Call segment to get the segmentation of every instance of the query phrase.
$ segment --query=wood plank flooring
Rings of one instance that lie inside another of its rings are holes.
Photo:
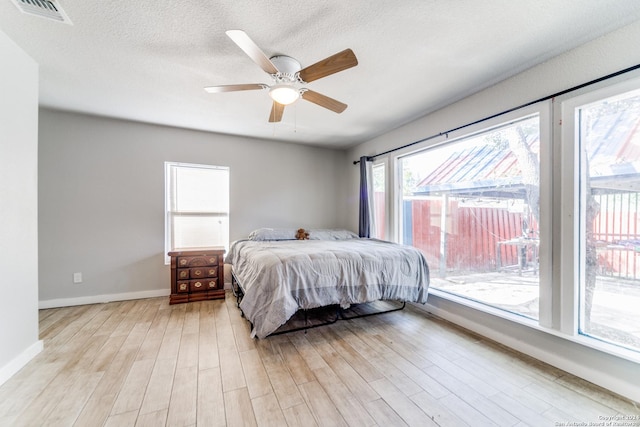
[[[587,382],[414,309],[365,318],[338,322],[329,326],[256,340],[250,339],[248,322],[241,317],[230,294],[226,299],[168,306],[168,297],[44,310],[40,311],[40,334],[46,349],[0,388],[0,426],[388,426],[558,426],[562,423],[598,423],[601,416],[640,415],[639,406]]]

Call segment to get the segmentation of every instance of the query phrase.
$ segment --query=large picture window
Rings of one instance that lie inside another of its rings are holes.
[[[401,157],[398,164],[402,185],[401,216],[401,241],[419,248],[425,255],[430,266],[433,288],[533,319],[539,318],[540,183],[540,120],[538,115],[523,118]]]
[[[616,77],[566,91],[558,95],[430,136],[374,157],[379,162],[388,162],[386,210],[386,228],[378,233],[388,239],[416,247],[423,252],[430,268],[430,289],[438,299],[447,299],[459,304],[532,327],[629,360],[640,361],[640,188],[640,74],[633,77]]]
[[[574,109],[576,127],[576,157],[579,161],[579,260],[579,332],[584,335],[631,349],[640,350],[640,110],[640,90],[636,89],[599,99]]]
[[[225,167],[165,162],[165,196],[166,210],[165,231],[165,257],[167,252],[179,248],[222,246],[227,247],[229,242],[229,169]]]

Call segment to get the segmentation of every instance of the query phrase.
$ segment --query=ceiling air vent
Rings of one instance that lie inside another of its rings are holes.
[[[47,0],[11,0],[21,12],[29,14],[72,25],[72,22],[60,6],[58,2]]]

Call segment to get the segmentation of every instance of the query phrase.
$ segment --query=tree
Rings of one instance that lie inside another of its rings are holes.
[[[525,195],[525,202],[534,220],[539,223],[539,198],[540,172],[538,156],[532,149],[530,142],[535,138],[539,138],[539,128],[538,121],[527,120],[514,126],[510,126],[499,131],[491,133],[488,137],[488,142],[494,145],[496,148],[509,149],[516,159],[520,168]]]
[[[526,203],[529,208],[531,214],[537,223],[539,223],[539,202],[540,172],[538,156],[532,150],[530,145],[527,140],[528,129],[524,125],[520,124],[516,126],[508,128],[505,132],[509,147],[516,158],[521,169],[523,184],[525,191]],[[539,130],[535,131],[539,134]]]

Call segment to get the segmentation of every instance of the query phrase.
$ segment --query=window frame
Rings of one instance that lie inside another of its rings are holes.
[[[585,219],[585,211],[580,207],[585,204],[586,196],[581,190],[581,179],[585,172],[579,168],[581,152],[577,137],[580,131],[580,124],[576,113],[579,108],[594,102],[640,89],[640,73],[636,72],[630,75],[617,78],[581,90],[576,93],[565,95],[556,101],[561,107],[556,109],[555,119],[560,137],[555,143],[556,149],[561,155],[554,159],[554,168],[560,180],[557,189],[562,201],[557,213],[560,223],[561,238],[554,247],[558,252],[558,260],[560,273],[558,282],[559,300],[559,331],[579,343],[635,362],[640,362],[640,352],[619,346],[582,333],[580,329],[582,276],[585,268],[580,251],[581,247],[584,243],[581,233],[581,227]]]
[[[392,192],[389,196],[391,207],[386,209],[390,214],[392,232],[389,239],[402,244],[403,211],[402,198],[402,171],[400,165],[401,159],[429,148],[434,148],[440,145],[471,137],[521,120],[530,116],[539,115],[540,134],[540,234],[539,289],[540,301],[538,321],[531,319],[452,294],[434,289],[429,290],[438,296],[506,319],[538,328],[548,328],[553,327],[555,297],[552,279],[552,262],[551,251],[546,248],[552,244],[552,194],[553,179],[551,175],[553,167],[551,163],[552,157],[553,113],[551,100],[536,103],[508,113],[438,137],[393,153],[389,158],[390,168],[389,179]]]
[[[433,289],[429,291],[440,298],[573,342],[636,363],[640,362],[640,352],[617,346],[580,333],[579,312],[580,223],[573,220],[580,215],[579,205],[574,197],[579,191],[579,171],[577,167],[574,135],[577,124],[574,118],[575,107],[632,90],[640,88],[640,71],[597,83],[549,100],[542,101],[483,122],[429,140],[394,152],[384,157],[388,162],[388,184],[389,191],[387,211],[389,215],[388,239],[402,244],[402,178],[399,163],[401,158],[444,143],[485,131],[535,113],[540,115],[540,248],[539,254],[540,294],[539,321],[526,318],[454,295]]]
[[[186,213],[173,212],[171,206],[171,201],[170,192],[176,190],[172,184],[172,179],[171,172],[172,168],[194,168],[221,171],[227,171],[227,178],[229,181],[230,175],[230,168],[225,166],[220,166],[201,164],[178,162],[164,161],[165,182],[164,193],[165,198],[164,205],[164,253],[165,265],[170,265],[170,258],[167,253],[175,249],[173,246],[174,240],[174,229],[172,219],[177,215],[181,216],[200,217],[213,217],[218,218],[223,217],[229,220],[230,214],[230,204],[227,199],[227,212],[195,212],[191,211]],[[229,244],[228,237],[223,246],[227,249]],[[227,195],[230,199],[230,188],[227,188]],[[227,229],[227,237],[230,231]]]

